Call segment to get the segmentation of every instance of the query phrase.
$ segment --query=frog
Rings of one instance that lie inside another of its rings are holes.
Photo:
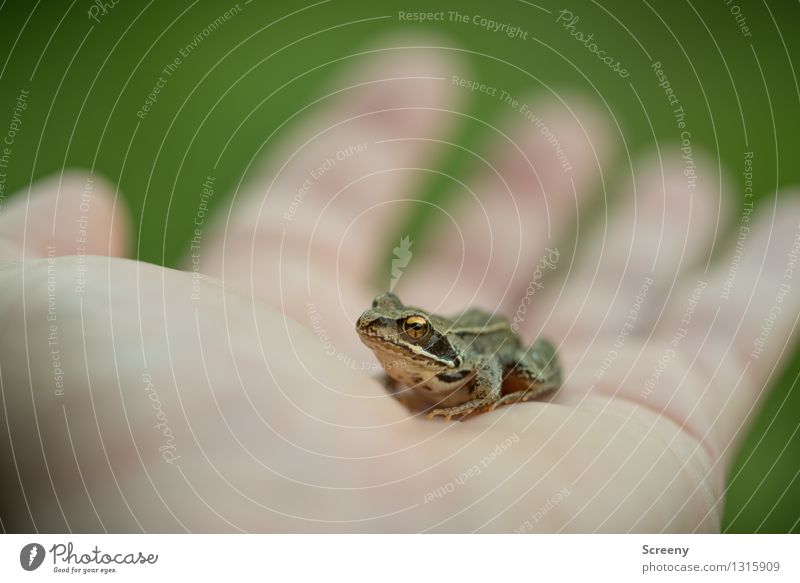
[[[445,421],[491,411],[500,406],[541,397],[559,388],[562,381],[562,374],[553,343],[540,337],[527,347],[506,318],[474,306],[452,317],[441,316],[416,307],[404,305],[398,296],[391,292],[384,292],[375,297],[370,307],[361,314],[356,323],[356,330],[361,341],[375,354],[383,369],[385,387],[409,409],[426,412],[428,418],[444,417]]]

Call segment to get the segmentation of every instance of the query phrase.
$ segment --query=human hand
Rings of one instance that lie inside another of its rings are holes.
[[[759,209],[740,252],[729,242],[706,273],[708,253],[731,198],[708,162],[696,159],[697,187],[689,197],[683,163],[671,147],[634,168],[635,185],[571,255],[560,246],[613,152],[613,133],[603,114],[573,98],[528,101],[569,160],[570,171],[542,130],[511,108],[485,152],[477,152],[475,176],[454,182],[455,196],[426,249],[418,249],[396,288],[404,301],[447,314],[475,304],[517,318],[524,339],[546,336],[555,342],[565,371],[565,386],[549,401],[512,405],[456,424],[413,417],[374,380],[372,356],[358,341],[352,324],[377,290],[368,284],[386,236],[418,202],[411,197],[452,132],[465,91],[451,83],[452,75],[470,78],[452,50],[394,49],[361,56],[330,96],[302,113],[302,125],[271,150],[277,153],[232,195],[232,208],[200,231],[183,272],[123,259],[130,227],[111,186],[93,178],[89,209],[81,206],[87,178],[74,174],[37,185],[6,203],[0,215],[3,262],[0,272],[0,378],[10,447],[4,447],[3,474],[15,508],[2,516],[7,530],[80,531],[718,531],[724,476],[736,439],[795,330],[798,294],[777,296],[798,231],[798,204],[781,195],[774,208]],[[749,355],[775,305],[780,307],[757,359]],[[549,280],[535,276],[538,261],[556,251],[558,259]]]

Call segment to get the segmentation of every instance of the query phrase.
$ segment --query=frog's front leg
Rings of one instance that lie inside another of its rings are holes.
[[[406,387],[384,372],[380,379],[385,389],[398,401],[410,411],[414,413],[418,413],[428,408],[429,402],[423,399],[416,390]]]
[[[476,372],[472,392],[473,398],[461,404],[451,407],[434,409],[428,413],[428,419],[437,416],[444,416],[448,422],[453,415],[465,415],[479,409],[489,406],[497,401],[501,397],[503,368],[496,359],[492,359],[479,366]]]

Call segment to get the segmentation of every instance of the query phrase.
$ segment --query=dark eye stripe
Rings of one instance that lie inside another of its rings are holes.
[[[456,364],[459,360],[457,354],[448,340],[444,337],[437,334],[434,334],[426,347],[426,351],[437,356],[439,358]]]

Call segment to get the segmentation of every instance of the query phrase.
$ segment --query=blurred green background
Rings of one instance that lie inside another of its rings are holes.
[[[172,2],[106,2],[105,8],[88,0],[70,2],[2,1],[0,9],[0,127],[10,123],[17,94],[30,91],[20,133],[16,134],[0,198],[7,196],[33,179],[73,166],[88,167],[118,183],[139,227],[135,257],[151,262],[174,266],[189,242],[202,182],[219,157],[215,192],[226,193],[238,183],[250,158],[260,149],[270,151],[265,139],[294,113],[324,93],[353,52],[361,51],[385,33],[424,30],[441,32],[440,44],[464,49],[478,79],[518,95],[551,88],[585,93],[610,109],[632,156],[653,147],[654,139],[676,142],[680,136],[662,90],[649,64],[660,60],[687,114],[694,147],[718,156],[735,181],[730,196],[742,201],[744,152],[753,151],[756,206],[767,208],[783,186],[800,184],[800,94],[793,63],[800,55],[800,6],[795,2],[598,2],[534,3],[521,0],[442,2],[347,2],[334,0],[283,7],[264,0]],[[800,532],[800,387],[800,352],[796,351],[782,375],[775,379],[729,475],[724,527],[727,532]],[[528,30],[529,40],[512,39],[471,24],[437,22],[422,26],[398,22],[398,12],[440,10],[481,15]],[[622,80],[554,21],[562,8],[579,16],[578,30],[592,33],[600,46],[623,63],[631,76]],[[135,116],[166,66],[212,22],[232,7],[236,13],[201,40],[170,76],[144,120]],[[464,111],[480,120],[495,121],[505,108],[497,98],[475,94]],[[478,150],[489,130],[481,123],[465,121],[453,141]],[[442,167],[452,176],[465,173],[471,161],[465,152],[452,148]],[[448,184],[440,177],[414,196],[441,198]],[[515,67],[528,71],[539,80],[538,87]],[[226,201],[221,194],[211,202],[218,207]]]

